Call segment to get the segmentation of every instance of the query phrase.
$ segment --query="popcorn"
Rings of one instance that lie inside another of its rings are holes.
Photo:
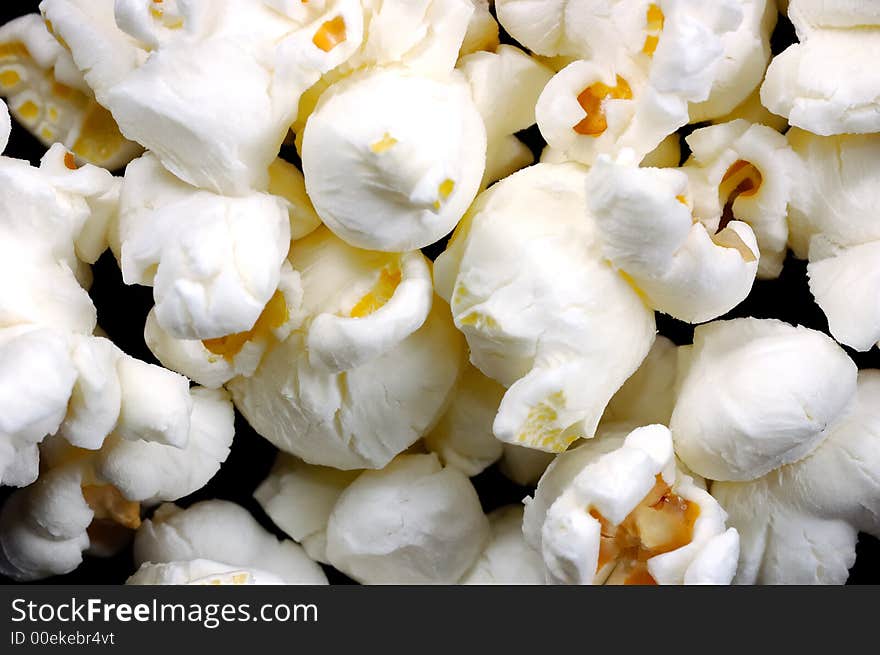
[[[465,475],[453,468],[443,468],[434,455],[403,455],[380,471],[365,471],[339,496],[327,526],[327,558],[334,566],[356,580],[368,584],[450,584],[458,581],[477,560],[489,536],[489,526],[473,488]]]
[[[678,396],[670,423],[678,456],[695,472],[712,480],[733,481],[755,480],[782,466],[804,459],[828,437],[828,432],[853,400],[856,390],[856,367],[843,350],[822,333],[774,320],[736,319],[698,327],[694,336],[694,344],[680,373]]]
[[[866,134],[880,131],[880,82],[871,71],[880,52],[880,15],[871,3],[819,3],[812,0],[794,0],[790,4],[788,12],[801,42],[791,46],[774,58],[769,67],[761,91],[762,102],[772,112],[786,117],[792,125],[822,136],[851,133]]]
[[[282,342],[276,343],[264,354],[262,362],[251,377],[237,377],[228,383],[236,404],[255,430],[283,450],[312,463],[343,469],[381,468],[426,433],[444,411],[463,363],[463,344],[441,303],[433,302],[428,263],[420,253],[384,253],[354,249],[322,227],[291,247],[290,262],[302,277],[304,323]]]
[[[580,166],[539,164],[515,174],[482,193],[457,231],[447,249],[436,261],[435,280],[438,293],[450,301],[456,326],[465,333],[470,348],[472,365],[507,388],[492,429],[501,441],[559,453],[579,436],[591,437],[608,400],[645,357],[654,338],[653,315],[622,277],[616,274],[600,254],[595,225],[586,212],[585,173]]]
[[[602,417],[602,423],[613,423],[632,422],[640,425],[659,424],[668,425],[675,405],[675,385],[678,366],[678,349],[667,337],[658,336],[646,357],[637,370],[626,381],[610,400]]]
[[[358,49],[363,38],[363,9],[357,0],[335,0],[291,18],[262,3],[248,0],[201,0],[156,8],[151,0],[43,0],[40,9],[53,26],[54,33],[68,45],[74,60],[99,102],[110,110],[124,135],[153,151],[167,169],[186,183],[217,193],[239,196],[267,188],[268,169],[296,113],[300,95],[326,72],[348,59]],[[215,79],[235,80],[231,85],[212,84]]]
[[[491,533],[489,540],[476,563],[462,580],[460,584],[479,585],[497,584],[536,585],[544,583],[543,564],[539,555],[523,540],[522,527],[523,508],[519,505],[501,507],[488,515]]]
[[[311,465],[291,456],[282,453],[278,457],[269,475],[254,492],[254,497],[272,521],[288,535],[302,545],[309,557],[323,563],[329,563],[326,553],[326,529],[331,514],[341,494],[360,474],[361,470],[342,471],[328,467]]]
[[[697,130],[686,139],[693,154],[682,169],[689,175],[695,217],[709,229],[717,233],[733,220],[742,221],[753,229],[760,252],[758,278],[776,278],[781,271],[787,248],[788,232],[787,215],[792,193],[792,179],[797,164],[784,136],[764,125],[752,125],[742,120],[738,120]]]
[[[89,451],[72,447],[59,436],[48,438],[42,446],[45,471],[34,484],[14,493],[0,511],[0,572],[17,580],[33,580],[68,573],[80,565],[84,550],[100,555],[111,555],[130,531],[140,526],[140,504],[171,500],[190,494],[203,486],[212,478],[228,455],[234,432],[232,406],[225,392],[194,389],[192,395],[193,406],[186,445],[181,448],[148,441],[127,441],[114,434],[103,440],[99,450]]]
[[[538,481],[548,466],[556,458],[555,454],[544,452],[521,446],[504,443],[502,457],[499,463],[499,470],[506,477],[520,486],[534,486]]]
[[[557,3],[548,13],[565,12],[564,17],[545,18],[531,15],[536,4],[512,0],[498,6],[502,25],[507,12],[515,13],[525,29],[538,31],[539,47],[524,39],[523,43],[541,54],[568,54],[578,58],[566,66],[547,84],[536,106],[536,119],[543,135],[551,147],[564,151],[569,159],[591,165],[601,153],[615,155],[625,148],[634,150],[639,160],[659,145],[665,137],[690,121],[689,104],[707,101],[720,72],[729,75],[730,69],[719,69],[725,55],[724,37],[733,34],[742,21],[742,6],[733,2],[700,3],[690,0],[662,1],[657,4],[642,2],[618,2],[611,8],[571,7]],[[738,38],[731,36],[728,46],[733,48]],[[555,30],[564,25],[565,38]],[[579,43],[565,45],[571,37]],[[552,29],[547,22],[557,21]],[[551,36],[553,45],[544,42]]]
[[[300,546],[289,540],[280,541],[264,530],[246,510],[234,503],[218,500],[198,502],[184,510],[172,504],[164,504],[157,509],[151,518],[144,521],[135,537],[134,558],[138,567],[147,562],[155,564],[203,559],[212,560],[240,569],[257,569],[280,578],[286,584],[327,584],[327,579],[320,566],[309,558]],[[234,533],[235,539],[227,538]]]
[[[284,341],[292,330],[300,325],[303,319],[301,307],[303,291],[299,273],[293,270],[288,261],[281,268],[279,286],[250,330],[214,339],[202,340],[189,340],[177,339],[162,328],[157,319],[155,306],[148,314],[143,337],[151,351],[163,365],[209,388],[217,388],[237,376],[250,377],[259,366],[267,349],[277,341]]]
[[[250,330],[278,287],[281,267],[289,249],[290,225],[287,208],[280,198],[262,192],[233,198],[189,187],[167,172],[154,154],[147,154],[129,165],[124,179],[120,202],[119,230],[123,279],[126,283],[154,286],[156,321],[173,336],[185,339],[210,339]]]
[[[464,38],[459,51],[461,57],[480,51],[494,52],[499,45],[499,26],[491,12],[489,0],[471,0],[473,4],[473,12],[470,18]]]
[[[273,574],[257,569],[244,569],[205,559],[195,559],[193,560],[155,564],[146,562],[131,576],[126,580],[126,584],[131,585],[277,585],[285,584],[281,578]]]
[[[470,85],[472,96],[485,124],[487,135],[486,167],[481,188],[535,162],[531,151],[513,135],[536,123],[534,108],[540,93],[552,76],[551,70],[517,48],[507,45],[501,45],[493,52],[477,52],[462,58],[457,65]]]
[[[677,473],[669,430],[658,424],[633,430],[622,440],[612,437],[612,443],[591,448],[592,443],[562,456],[568,459],[565,472],[555,472],[557,486],[563,477],[569,477],[549,505],[538,533],[534,531],[538,505],[528,519],[526,537],[535,543],[538,537],[548,582],[586,584],[728,584],[735,574],[739,543],[736,529],[725,527],[726,514],[708,493],[694,484],[688,476]]]
[[[304,128],[302,154],[306,188],[320,218],[338,236],[355,247],[394,252],[421,248],[443,237],[457,224],[476,194],[485,168],[486,135],[482,120],[463,80],[457,75],[445,81],[417,75],[401,67],[360,71],[331,86],[324,92]],[[348,120],[354,112],[364,120]]]
[[[107,110],[98,104],[67,50],[54,38],[43,19],[38,14],[29,14],[8,22],[0,28],[0,95],[8,98],[17,121],[47,147],[59,141],[82,160],[112,170],[123,166],[141,151],[141,147],[124,138]]]
[[[616,163],[603,156],[587,177],[589,208],[597,223],[602,252],[615,268],[625,275],[650,306],[681,320],[696,323],[713,319],[733,308],[749,294],[758,267],[758,245],[751,228],[743,222],[732,220],[719,231],[709,229],[695,218],[688,203],[689,187],[688,178],[681,170],[636,168],[630,152],[626,152]]]
[[[880,310],[876,301],[879,271],[877,254],[880,244],[880,230],[875,219],[876,203],[873,180],[878,170],[876,160],[880,147],[880,139],[875,135],[857,136],[821,137],[793,128],[787,136],[799,160],[789,216],[791,228],[790,244],[797,257],[810,259],[807,269],[811,291],[828,319],[831,334],[840,342],[859,350],[868,350],[880,340]]]
[[[504,444],[496,439],[492,431],[493,422],[505,391],[501,385],[486,377],[475,367],[467,364],[461,374],[448,408],[435,426],[423,440],[428,450],[435,453],[444,465],[456,468],[469,476],[477,475],[502,457]]]
[[[740,533],[742,541],[739,565],[735,582],[742,584],[843,584],[855,560],[857,536],[860,531],[877,536],[880,531],[880,487],[877,467],[880,460],[880,416],[877,409],[880,396],[880,372],[869,370],[859,372],[856,399],[843,416],[829,426],[826,439],[808,456],[801,460],[781,467],[766,476],[747,482],[717,482],[712,485],[712,493],[729,514],[729,521]]]

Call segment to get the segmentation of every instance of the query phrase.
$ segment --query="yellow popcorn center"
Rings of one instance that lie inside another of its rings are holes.
[[[561,391],[557,391],[530,409],[520,433],[517,437],[518,442],[545,449],[555,452],[564,452],[571,443],[577,439],[577,435],[564,435],[564,429],[555,425],[558,420],[558,410],[565,406],[566,400],[565,394]]]
[[[725,228],[734,217],[733,210],[733,204],[739,196],[747,197],[756,195],[762,186],[763,178],[759,170],[750,162],[743,160],[738,160],[725,172],[719,187],[719,196],[724,208],[719,226],[719,231]]]
[[[655,4],[650,4],[647,13],[647,19],[646,30],[648,34],[643,47],[642,52],[649,56],[653,56],[659,42],[659,37],[664,25],[665,17],[660,7]]]
[[[49,127],[44,127],[40,132],[41,137],[45,140],[50,141],[54,139],[54,133]]]
[[[690,543],[693,537],[693,529],[700,512],[699,506],[673,493],[670,486],[664,482],[661,476],[657,474],[655,485],[634,510],[618,525],[614,526],[595,509],[589,509],[589,514],[601,524],[600,548],[597,569],[597,573],[608,564],[616,563],[605,584],[644,585],[657,585],[647,568],[647,560],[657,555],[675,550]]]
[[[320,49],[325,52],[329,52],[338,45],[346,40],[346,27],[345,22],[342,16],[337,17],[322,24],[313,37],[313,43]]]
[[[218,338],[203,340],[202,343],[209,352],[218,355],[231,362],[242,349],[247,342],[256,339],[268,338],[271,332],[284,324],[289,318],[289,314],[286,301],[281,291],[276,291],[258,318],[251,330]]]
[[[616,79],[616,86],[610,87],[600,82],[595,83],[585,89],[578,95],[577,100],[586,113],[586,117],[572,128],[576,133],[587,136],[597,136],[603,133],[607,128],[607,122],[603,106],[606,99],[632,99],[632,92],[628,82],[618,75]]]
[[[137,529],[141,524],[139,503],[125,499],[117,488],[109,484],[101,485],[82,485],[83,497],[94,513],[94,520],[102,520],[111,522],[130,529]]]
[[[379,154],[384,153],[399,142],[387,132],[386,132],[381,139],[370,146],[372,152]]]
[[[381,272],[378,280],[372,289],[361,298],[350,311],[350,317],[355,318],[362,318],[371,314],[381,308],[390,300],[400,283],[402,278],[402,274],[400,268],[385,268]]]
[[[5,89],[9,89],[17,85],[21,80],[21,75],[15,70],[11,69],[7,69],[0,72],[0,85]]]
[[[21,120],[28,122],[32,122],[36,120],[40,112],[39,106],[33,100],[27,100],[17,108],[17,112]]]
[[[10,59],[15,59],[29,57],[29,52],[26,46],[20,42],[12,42],[10,43],[0,43],[0,61]]]
[[[84,121],[78,138],[72,148],[73,152],[85,160],[99,165],[110,158],[124,146],[125,141],[109,111],[94,102]]]

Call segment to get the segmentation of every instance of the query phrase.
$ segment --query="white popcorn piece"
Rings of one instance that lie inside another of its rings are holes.
[[[550,69],[514,46],[501,45],[493,52],[477,52],[462,58],[457,66],[467,79],[475,105],[483,118],[487,135],[486,169],[484,173],[481,188],[533,163],[534,158],[530,150],[513,135],[536,123],[534,108],[539,96],[553,74]]]
[[[827,437],[809,456],[795,463],[786,465],[761,478],[747,482],[717,482],[712,485],[712,493],[729,513],[729,521],[740,533],[742,541],[739,565],[735,582],[741,584],[844,584],[856,559],[856,541],[860,531],[877,536],[880,531],[880,472],[877,467],[880,460],[880,372],[871,370],[859,372],[857,397],[844,416],[829,427]]]
[[[539,537],[548,582],[577,584],[729,584],[735,573],[739,543],[736,531],[725,527],[726,514],[714,499],[687,476],[677,472],[670,431],[659,424],[634,429],[621,441],[612,437],[611,444],[591,448],[592,441],[585,445],[589,450],[582,455],[574,456],[580,449],[573,450],[566,467],[573,478],[561,487],[555,500],[545,496],[544,503],[550,501],[538,533],[534,533],[537,510],[529,519],[526,536],[533,541]],[[567,476],[555,471],[556,485]]]
[[[695,331],[693,348],[680,372],[679,393],[670,423],[678,456],[696,473],[712,480],[735,481],[754,480],[784,465],[803,459],[827,438],[828,432],[855,397],[857,372],[855,364],[835,342],[820,332],[770,319],[736,319],[700,326]]]
[[[876,160],[880,149],[880,139],[877,135],[822,137],[794,128],[786,135],[800,161],[789,214],[791,247],[798,257],[810,259],[807,270],[813,295],[828,319],[831,334],[840,342],[859,350],[869,350],[880,341],[880,305],[876,302],[880,264],[877,254],[880,243],[880,227],[875,219],[877,203],[875,177],[880,171]]]
[[[678,167],[681,161],[681,147],[679,137],[677,133],[669,135],[653,150],[644,156],[639,166],[661,168],[669,168]],[[539,162],[544,163],[559,164],[572,161],[565,152],[548,145],[542,150]]]
[[[113,554],[140,524],[140,504],[174,500],[200,489],[212,478],[228,455],[234,433],[232,405],[226,392],[192,389],[192,415],[186,417],[189,431],[181,448],[154,441],[128,441],[113,433],[107,437],[99,420],[93,423],[91,438],[95,451],[69,445],[64,428],[74,411],[72,407],[61,430],[41,443],[43,473],[36,479],[36,446],[34,458],[33,484],[14,493],[0,511],[0,572],[18,580],[32,580],[69,573],[81,564],[83,551],[103,557]],[[79,415],[105,417],[120,411],[120,393],[113,399],[111,395],[103,409],[97,396],[90,398],[90,411]],[[122,379],[115,384],[121,387],[122,407],[127,403],[132,393],[143,394],[142,388],[126,389],[127,384],[141,385],[142,379]],[[81,338],[80,349],[93,341],[92,348],[107,340]],[[121,361],[128,357],[117,351],[115,358]],[[80,426],[84,433],[89,426],[83,421]],[[188,399],[191,391],[184,389]],[[100,386],[89,391],[100,391]]]
[[[245,569],[205,559],[161,563],[157,564],[146,562],[131,576],[125,581],[126,585],[280,585],[285,584],[281,578],[273,574],[257,569]]]
[[[269,181],[268,192],[273,195],[281,197],[288,202],[288,211],[290,222],[290,239],[295,240],[303,238],[315,230],[321,222],[306,192],[304,176],[295,166],[278,157],[269,167]]]
[[[144,338],[151,351],[163,365],[186,376],[196,382],[210,388],[217,388],[237,376],[250,376],[256,370],[267,350],[274,342],[285,340],[292,330],[298,327],[303,319],[301,309],[303,292],[299,273],[293,270],[288,261],[282,267],[278,288],[250,330],[214,339],[200,340],[177,339],[162,328],[157,319],[155,307],[149,312],[145,326]]]
[[[775,0],[741,0],[739,4],[743,15],[742,20],[736,29],[720,36],[724,52],[717,65],[711,91],[707,100],[689,105],[690,123],[714,120],[733,111],[744,102],[753,92],[757,93],[771,57],[770,37],[776,25],[778,14]]]
[[[489,524],[481,508],[476,492],[465,475],[453,468],[443,468],[434,455],[402,455],[381,471],[365,471],[341,494],[331,514],[327,528],[327,558],[337,568],[358,581],[367,584],[451,584],[457,582],[477,560],[489,536]]]
[[[111,170],[120,168],[142,151],[140,146],[124,138],[107,110],[98,104],[67,50],[52,35],[42,17],[37,14],[26,14],[0,27],[0,95],[7,97],[16,120],[46,146],[60,142],[82,160]]]
[[[462,585],[537,585],[544,584],[544,568],[540,555],[525,542],[522,531],[523,506],[519,505],[512,505],[497,509],[488,515],[490,527],[490,537],[477,562],[461,581]]]
[[[676,398],[675,387],[678,365],[678,350],[674,343],[664,336],[657,336],[647,356],[636,371],[626,381],[609,402],[602,417],[602,423],[615,423],[630,422],[640,425],[659,424],[668,425],[674,408]]]
[[[277,458],[272,470],[268,476],[254,492],[254,497],[273,522],[288,535],[302,545],[308,555],[319,562],[329,563],[326,553],[326,531],[330,516],[341,494],[360,474],[360,470],[343,471],[328,467],[311,465],[282,452]]]
[[[792,194],[792,182],[797,163],[785,137],[769,127],[738,120],[728,123],[711,126],[693,132],[686,140],[693,154],[682,169],[689,177],[695,217],[710,230],[717,232],[733,220],[748,224],[754,232],[760,254],[757,274],[759,278],[776,278],[781,271],[787,249],[788,233],[787,213]]]
[[[872,72],[874,63],[880,54],[880,16],[872,3],[818,3],[811,0],[795,0],[789,6],[789,15],[796,28],[800,42],[791,46],[772,60],[761,90],[762,103],[771,111],[787,118],[790,124],[823,136],[852,133],[865,134],[880,131],[880,82]]]
[[[759,251],[753,231],[747,224],[733,219],[717,233],[696,219],[687,199],[690,194],[688,177],[682,170],[637,168],[629,152],[624,152],[620,159],[613,161],[606,156],[601,157],[587,177],[589,212],[595,217],[603,254],[615,268],[625,274],[651,307],[684,321],[698,323],[718,317],[739,304],[749,294],[757,272]]]
[[[302,277],[304,324],[282,342],[272,345],[251,377],[237,377],[228,383],[236,404],[256,431],[280,448],[311,463],[344,469],[380,468],[424,435],[444,411],[463,364],[463,341],[451,322],[448,307],[432,299],[429,264],[420,253],[386,253],[354,249],[322,227],[291,247],[290,262]]]
[[[355,247],[394,252],[410,250],[435,242],[454,228],[476,195],[485,167],[486,131],[482,119],[470,95],[469,88],[459,74],[443,81],[414,73],[400,67],[359,71],[328,88],[321,96],[304,129],[302,147],[303,169],[308,193],[321,220],[341,238]],[[362,120],[349,120],[356,113]]]
[[[607,402],[647,354],[655,334],[654,316],[623,278],[601,256],[596,226],[586,212],[585,171],[576,164],[559,165],[539,164],[512,175],[481,194],[435,266],[436,291],[450,302],[455,323],[469,341],[471,362],[485,374],[507,388],[492,430],[501,441],[559,453],[579,436],[591,437]]]
[[[188,186],[166,171],[151,152],[128,165],[122,187],[119,214],[119,230],[123,279],[126,283],[153,286],[157,322],[173,336],[185,339],[212,339],[251,329],[278,287],[281,268],[289,248],[290,224],[288,212],[283,199],[264,193],[253,193],[240,197],[226,197]]]
[[[556,455],[526,447],[503,443],[503,453],[499,463],[499,471],[511,481],[521,486],[535,486],[549,465],[555,459]]]
[[[711,121],[714,124],[726,123],[740,119],[745,120],[751,123],[764,125],[782,133],[788,129],[788,123],[785,118],[772,113],[762,104],[760,93],[760,87],[758,87],[741,103],[730,112]]]
[[[485,376],[473,366],[466,365],[461,374],[447,410],[434,427],[424,438],[424,445],[430,452],[434,452],[445,466],[451,466],[460,470],[466,475],[474,477],[502,457],[504,443],[495,438],[492,429],[495,417],[505,391],[501,385]]]
[[[734,2],[699,3],[693,0],[669,0],[657,4],[644,2],[617,2],[611,9],[579,5],[575,8],[553,1],[554,10],[567,12],[561,23],[570,24],[574,14],[594,15],[578,17],[584,41],[580,48],[580,58],[562,69],[547,85],[536,106],[537,121],[543,135],[551,147],[564,151],[569,159],[591,165],[600,154],[616,154],[625,148],[634,149],[639,160],[658,146],[665,137],[689,122],[689,104],[708,100],[725,52],[724,36],[730,36],[736,42],[735,31],[742,21],[742,6]],[[593,54],[589,40],[594,37],[598,41],[608,40],[603,47]],[[531,15],[531,29],[540,26],[544,20]],[[523,8],[535,9],[537,3],[520,3]],[[545,24],[542,36],[549,34]],[[516,1],[504,4],[520,5]]]
[[[245,195],[253,189],[266,189],[269,168],[296,113],[300,95],[326,72],[347,60],[362,43],[364,12],[358,0],[336,0],[292,18],[263,3],[246,0],[202,0],[159,7],[150,0],[43,0],[40,9],[53,26],[54,33],[67,44],[75,62],[100,103],[111,111],[123,134],[154,152],[169,171],[191,185],[227,195]],[[209,82],[216,79],[236,80],[234,85],[219,85]]]
[[[480,51],[495,51],[499,44],[499,25],[490,11],[490,0],[471,0],[474,9],[469,21],[465,35],[459,50],[459,56],[462,57]]]
[[[184,510],[170,503],[160,506],[150,519],[144,521],[135,536],[134,553],[135,563],[139,566],[146,562],[154,564],[201,559],[211,560],[239,568],[262,570],[283,580],[285,584],[327,584],[327,579],[319,565],[308,557],[300,546],[289,540],[280,541],[263,529],[245,509],[231,502],[219,500],[210,500],[197,503]]]

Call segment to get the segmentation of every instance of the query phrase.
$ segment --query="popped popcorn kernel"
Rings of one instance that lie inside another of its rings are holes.
[[[255,339],[268,337],[270,333],[288,321],[289,317],[289,311],[284,296],[280,291],[276,291],[267,304],[255,323],[252,329],[242,332],[218,338],[202,340],[206,349],[212,353],[221,356],[226,360],[231,362],[242,349],[246,343]]]
[[[353,318],[361,318],[369,315],[381,308],[390,300],[401,281],[402,277],[402,273],[399,267],[382,269],[378,280],[373,289],[364,295],[355,305],[350,311],[349,316]]]

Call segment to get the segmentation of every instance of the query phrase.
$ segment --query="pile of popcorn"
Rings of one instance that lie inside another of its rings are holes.
[[[653,584],[844,583],[853,564],[859,531],[880,537],[880,370],[859,370],[845,349],[869,352],[880,340],[880,123],[880,3],[856,0],[189,0],[42,0],[37,12],[0,27],[0,145],[5,150],[13,119],[49,148],[38,166],[0,156],[0,483],[16,489],[0,510],[0,574],[24,582],[72,572],[88,556],[110,556],[133,542],[132,584],[327,584],[325,564],[362,583]],[[228,458],[236,411],[280,452],[271,474],[251,493],[287,539],[279,540],[241,506],[224,500],[172,504],[204,487]],[[102,333],[90,294],[91,266],[109,248],[126,284],[152,287],[154,305],[143,328],[145,341],[163,368],[128,356]],[[809,286],[831,335],[772,319],[717,320],[746,300],[756,279],[778,278],[789,252],[806,261]],[[534,489],[522,502],[485,514],[470,478],[497,464],[510,479]],[[656,312],[696,326],[692,344],[679,346],[657,333]],[[799,42],[771,58],[770,37],[782,11],[793,22]],[[536,123],[546,144],[538,163],[517,134]],[[434,263],[419,251],[455,232]],[[301,166],[278,157],[285,142],[301,156]]]

